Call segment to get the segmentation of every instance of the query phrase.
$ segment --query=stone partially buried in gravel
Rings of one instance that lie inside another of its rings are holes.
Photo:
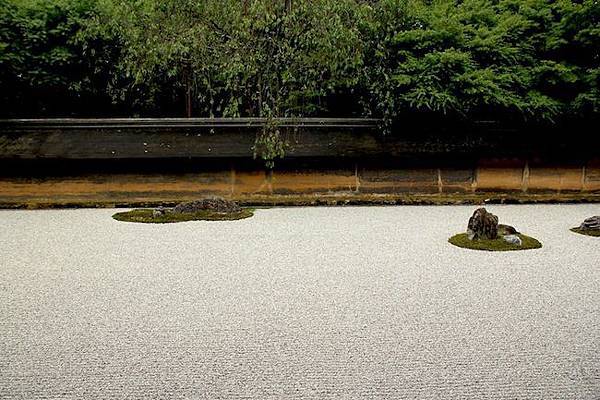
[[[584,221],[580,226],[579,228],[583,230],[600,230],[600,216],[594,216],[584,220]]]
[[[600,216],[594,216],[584,220],[582,224],[578,227],[572,228],[571,231],[585,235],[589,236],[600,237]]]
[[[503,239],[508,243],[520,246],[522,245],[522,241],[519,236],[512,234],[514,235],[507,235],[503,236]]]
[[[193,213],[203,211],[211,211],[219,213],[238,213],[242,211],[241,207],[237,203],[218,197],[209,198],[188,202],[178,204],[173,210],[174,213]]]

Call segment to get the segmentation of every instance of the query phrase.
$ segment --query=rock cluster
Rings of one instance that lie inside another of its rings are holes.
[[[236,213],[242,211],[241,207],[236,203],[220,197],[213,197],[205,199],[181,203],[174,207],[172,211],[174,213],[193,213],[203,211],[211,211],[219,213]]]
[[[580,225],[580,229],[583,230],[600,230],[600,216],[594,216],[584,220],[584,222]]]
[[[467,230],[468,238],[471,240],[493,240],[502,237],[506,242],[520,246],[522,245],[522,239],[517,235],[519,232],[515,228],[509,225],[498,224],[498,217],[488,211],[484,208],[477,209],[469,220]]]

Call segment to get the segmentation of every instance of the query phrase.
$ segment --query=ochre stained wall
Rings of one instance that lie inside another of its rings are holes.
[[[226,170],[188,173],[99,173],[77,176],[25,178],[9,177],[0,178],[0,204],[7,206],[32,203],[100,203],[127,204],[135,202],[177,201],[211,195],[248,199],[254,196],[277,199],[282,196],[342,195],[347,197],[367,195],[380,196],[422,194],[525,193],[600,193],[600,160],[593,160],[583,165],[548,165],[516,159],[486,159],[478,161],[473,168],[431,167],[392,168],[361,166],[321,169],[304,169],[268,172],[261,170],[254,171],[238,170],[233,166]]]

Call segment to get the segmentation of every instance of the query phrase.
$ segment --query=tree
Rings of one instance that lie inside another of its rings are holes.
[[[35,116],[68,113],[86,113],[93,114],[95,108],[87,109],[82,106],[92,103],[100,107],[109,107],[110,100],[106,92],[105,82],[108,78],[108,68],[97,62],[101,59],[94,57],[86,57],[83,44],[76,39],[86,24],[85,21],[95,13],[94,2],[90,0],[57,0],[50,2],[38,0],[24,0],[18,1],[0,0],[0,62],[1,112],[6,115],[14,114]],[[88,43],[88,50],[93,51],[97,50],[101,43]]]
[[[600,6],[597,0],[311,0],[139,0],[124,2],[113,0],[0,0],[0,74],[2,114],[7,115],[147,115],[155,116],[262,117],[269,121],[257,139],[257,151],[270,159],[284,153],[284,135],[273,122],[278,117],[325,116],[371,116],[383,119],[385,132],[394,132],[394,123],[408,121],[446,126],[486,118],[505,124],[542,123],[555,125],[566,121],[595,119],[599,116]]]

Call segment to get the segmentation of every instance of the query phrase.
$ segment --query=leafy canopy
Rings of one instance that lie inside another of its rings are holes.
[[[397,120],[406,118],[443,121],[490,119],[507,122],[544,121],[555,123],[571,118],[597,118],[600,108],[600,3],[596,0],[229,0],[0,0],[0,103],[3,116],[35,116],[46,115],[257,116],[269,118],[287,116],[370,116],[382,118],[389,131]],[[265,143],[278,138],[264,137]]]

